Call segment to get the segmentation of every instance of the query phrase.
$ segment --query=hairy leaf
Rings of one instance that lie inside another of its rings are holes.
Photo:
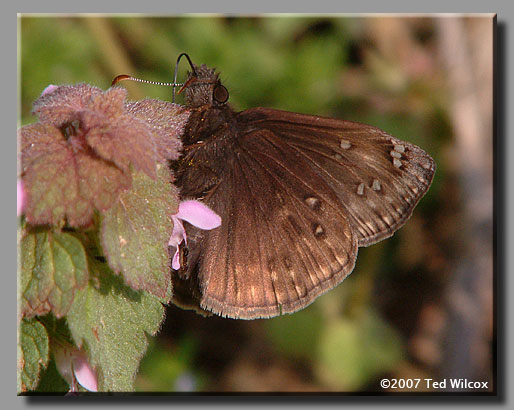
[[[40,232],[26,232],[20,243],[21,257],[21,270],[18,290],[21,294],[20,301],[20,312],[22,317],[32,317],[36,315],[41,315],[51,312],[57,317],[61,317],[67,313],[73,301],[76,291],[86,286],[88,277],[88,268],[85,251],[81,242],[73,236],[67,233],[61,233],[48,230],[41,230]]]
[[[131,183],[130,174],[126,174],[114,165],[90,154],[86,148],[81,147],[77,141],[75,145],[66,140],[60,130],[50,125],[38,123],[24,127],[20,130],[21,141],[22,174],[26,197],[25,213],[28,224],[59,224],[66,218],[69,224],[76,227],[88,225],[95,209],[106,210],[115,202],[120,191],[130,187]]]
[[[17,391],[20,393],[36,389],[40,379],[42,369],[47,367],[49,359],[49,339],[46,330],[42,324],[36,320],[22,320],[19,324],[18,330],[17,363]]]
[[[86,84],[78,84],[76,85],[71,85],[57,86],[50,91],[46,92],[35,101],[33,105],[33,113],[37,114],[41,122],[51,124],[57,128],[61,127],[64,123],[77,119],[75,114],[87,108],[92,98],[102,95],[103,91],[99,88]]]
[[[120,87],[114,87],[104,92],[98,88],[83,84],[71,86],[50,86],[35,103],[33,112],[39,116],[41,122],[20,128],[21,145],[22,179],[27,196],[26,217],[29,224],[61,224],[66,220],[72,227],[80,227],[90,224],[94,210],[105,211],[115,202],[119,193],[131,187],[131,170],[143,172],[155,179],[158,166],[167,165],[167,159],[177,159],[181,146],[179,138],[191,111],[178,105],[156,100],[146,100],[134,103],[126,103],[126,90]]]
[[[126,172],[130,171],[129,166],[132,165],[136,169],[144,172],[151,177],[155,177],[157,162],[165,164],[165,159],[159,155],[154,135],[146,124],[133,116],[128,114],[125,109],[124,102],[127,93],[125,89],[118,87],[107,90],[103,95],[95,97],[91,102],[89,109],[80,113],[81,121],[88,130],[86,134],[87,143],[103,159],[111,161]]]
[[[178,208],[178,194],[176,189],[170,182],[170,175],[168,169],[161,166],[158,172],[158,178],[153,180],[143,173],[134,173],[133,178],[133,189],[122,193],[114,206],[103,214],[101,233],[102,246],[110,267],[117,273],[121,273],[129,286],[136,290],[145,290],[163,299],[170,291],[171,282],[170,273],[170,260],[168,248],[168,242],[173,229],[172,214],[176,213]]]
[[[123,284],[121,279],[110,271],[106,264],[90,261],[95,276],[86,289],[79,291],[68,316],[68,324],[75,343],[80,347],[84,346],[89,354],[90,364],[97,369],[99,386],[99,391],[132,391],[135,375],[142,357],[146,350],[148,343],[146,334],[152,335],[157,332],[164,317],[164,307],[159,299],[145,292],[137,292]]]
[[[180,106],[158,101],[152,106],[160,109],[147,110],[129,109],[130,103],[126,103],[127,91],[121,87],[113,87],[104,92],[98,88],[83,84],[57,87],[50,92],[43,94],[34,104],[34,113],[38,114],[41,122],[50,124],[57,128],[73,123],[78,125],[88,146],[101,158],[114,164],[125,172],[129,172],[129,165],[155,178],[156,162],[165,164],[167,158],[178,157],[179,144],[178,139],[188,117],[188,110]],[[172,147],[172,153],[161,149],[164,139],[168,147]],[[153,123],[160,120],[158,127]],[[166,121],[170,125],[163,126]]]
[[[191,111],[180,105],[164,101],[152,99],[146,99],[141,101],[127,103],[127,108],[130,113],[144,121],[150,128],[154,132],[157,146],[162,157],[174,160],[179,158],[181,146],[180,139]]]

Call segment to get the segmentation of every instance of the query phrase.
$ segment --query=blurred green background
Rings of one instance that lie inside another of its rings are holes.
[[[342,284],[321,297],[300,313],[267,320],[240,321],[216,317],[204,318],[171,306],[160,334],[153,340],[141,366],[136,385],[138,391],[321,391],[366,392],[381,391],[380,378],[467,378],[491,382],[493,377],[494,345],[492,236],[492,18],[426,17],[261,16],[240,18],[220,16],[156,17],[132,16],[22,16],[19,20],[20,124],[35,122],[30,106],[47,85],[85,82],[106,89],[117,74],[127,74],[153,81],[171,81],[177,55],[186,51],[195,63],[217,67],[230,93],[230,104],[237,110],[260,106],[335,117],[372,124],[401,139],[415,143],[431,154],[439,165],[433,185],[408,222],[395,236],[369,248],[361,248],[354,272]],[[124,82],[131,99],[150,97],[171,101],[171,88]],[[187,65],[183,63],[178,79],[183,81]]]

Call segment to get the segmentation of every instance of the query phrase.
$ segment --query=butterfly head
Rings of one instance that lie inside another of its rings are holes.
[[[218,74],[215,70],[210,68],[205,65],[197,66],[192,64],[193,71],[188,73],[188,78],[179,92],[179,93],[184,92],[185,96],[186,104],[191,107],[199,107],[205,105],[218,106],[222,106],[227,103],[229,96],[228,90],[222,85]]]

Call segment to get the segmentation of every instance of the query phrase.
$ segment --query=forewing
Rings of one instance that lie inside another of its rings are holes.
[[[286,144],[271,131],[257,129],[239,136],[231,156],[227,161],[220,183],[204,201],[222,217],[222,226],[205,234],[197,264],[202,307],[222,316],[245,319],[275,316],[296,311],[311,303],[316,297],[340,283],[353,269],[357,253],[357,239],[333,188],[322,179],[308,157],[300,153],[294,146]]]
[[[341,206],[340,213],[346,215],[354,228],[360,246],[368,246],[390,236],[406,222],[416,205],[427,191],[432,181],[436,166],[432,158],[420,148],[410,143],[399,140],[377,128],[359,123],[262,108],[258,108],[240,112],[238,120],[242,123],[246,123],[250,134],[255,130],[267,130],[273,133],[276,145],[287,146],[293,156],[304,162],[307,171],[316,174],[320,183],[315,195],[320,195],[328,189],[337,194],[338,202],[333,201]]]

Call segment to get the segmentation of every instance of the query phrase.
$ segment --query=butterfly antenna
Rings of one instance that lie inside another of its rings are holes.
[[[119,82],[122,81],[126,80],[139,82],[149,84],[164,86],[171,86],[173,87],[182,86],[183,84],[160,82],[153,81],[141,79],[127,75],[123,74],[119,75],[112,80],[111,86],[113,86]]]
[[[197,76],[196,70],[188,54],[186,53],[181,53],[177,58],[175,70],[174,75],[174,83],[176,83],[177,79],[179,62],[184,55],[187,59],[192,69],[193,74],[196,78]],[[175,86],[173,89],[173,93],[172,102],[175,102]]]

